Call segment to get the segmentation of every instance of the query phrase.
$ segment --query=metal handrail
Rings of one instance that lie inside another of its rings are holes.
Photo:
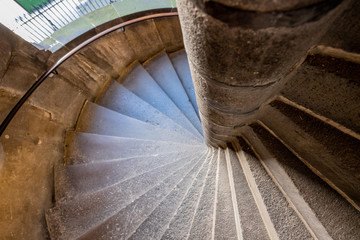
[[[0,126],[0,136],[2,135],[8,125],[22,106],[37,88],[41,85],[43,81],[63,63],[69,58],[86,46],[96,40],[114,31],[125,27],[142,21],[164,17],[178,16],[178,12],[167,12],[165,13],[161,13],[149,15],[130,20],[114,26],[103,31],[86,40],[71,50],[57,61],[54,65],[41,76],[29,89],[24,95],[17,103],[3,121]]]

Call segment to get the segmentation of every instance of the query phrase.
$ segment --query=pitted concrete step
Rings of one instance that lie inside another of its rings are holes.
[[[204,185],[199,201],[199,206],[196,210],[194,214],[194,218],[189,234],[189,239],[212,239],[213,235],[213,223],[215,219],[214,216],[214,212],[216,201],[216,177],[218,164],[218,150],[212,147],[212,156],[209,156],[212,158],[209,167],[209,171],[206,177]]]
[[[266,225],[271,239],[313,239],[313,238],[309,231],[282,193],[271,177],[256,157],[254,153],[249,146],[243,139],[239,138],[241,149],[237,153],[248,182],[256,199],[258,207]]]
[[[184,50],[183,50],[174,54],[170,57],[174,67],[181,81],[190,100],[199,118],[199,112],[196,100],[196,97],[194,87],[192,80],[190,69],[186,53]]]
[[[189,158],[179,160],[173,163],[153,170],[137,176],[121,183],[109,186],[100,190],[82,196],[73,200],[67,201],[56,207],[49,210],[46,216],[50,234],[53,239],[72,239],[77,238],[90,230],[94,227],[98,226],[109,218],[146,193],[153,188],[157,189],[158,185],[175,175],[184,175],[198,162],[193,158]]]
[[[192,167],[188,167],[186,171],[178,171],[170,176],[162,182],[121,210],[97,227],[93,229],[79,239],[127,239],[132,235],[145,219],[147,219],[151,213],[170,193],[174,191],[178,192],[184,189],[187,189],[187,185],[192,182],[194,176],[199,170],[203,164],[203,160],[200,158],[195,160],[196,164]],[[157,231],[157,229],[152,229],[152,231]],[[149,239],[148,235],[145,239]],[[110,227],[111,231],[108,230]]]
[[[167,54],[163,53],[153,59],[144,66],[146,70],[159,85],[162,89],[172,100],[183,113],[191,122],[202,135],[202,127],[199,119],[197,114],[192,105],[180,80]]]
[[[196,181],[200,173],[203,169],[207,167],[209,156],[212,153],[210,152],[206,155],[204,154],[201,158],[200,162],[202,166],[195,172],[190,176],[185,177],[180,185],[172,191],[142,223],[136,231],[129,239],[160,239],[167,228],[172,218],[188,193],[190,191],[194,181]]]
[[[207,147],[201,144],[198,145],[194,144],[181,144],[173,142],[154,141],[139,139],[117,137],[86,133],[73,132],[69,134],[65,161],[68,164],[76,164],[80,163],[100,161],[123,158],[157,155],[156,154],[173,152],[180,150],[199,151]]]
[[[170,222],[167,225],[168,227],[161,238],[162,239],[187,239],[193,222],[196,209],[200,207],[199,204],[201,195],[204,188],[206,178],[208,174],[210,163],[213,157],[212,153],[206,160],[206,163],[199,173],[185,197],[179,206]]]
[[[298,156],[309,167],[342,195],[360,211],[360,179],[357,177],[360,170],[360,141],[353,137],[344,133],[320,120],[284,103],[279,101],[276,101],[265,107],[261,121],[264,127],[271,130],[271,133],[275,136],[286,146]]]
[[[103,94],[96,102],[98,104],[112,110],[117,112],[142,121],[161,127],[161,128],[174,131],[190,138],[193,137],[199,138],[198,136],[193,134],[186,129],[182,127],[173,120],[146,102],[130,91],[122,85],[115,81],[112,81],[108,88]]]
[[[153,79],[145,69],[138,63],[137,63],[130,73],[126,76],[122,83],[124,86],[141,98],[166,115],[191,132],[197,132],[196,128],[195,128],[182,112]],[[201,135],[199,132],[199,138]]]
[[[56,202],[59,203],[62,199],[85,194],[91,191],[95,191],[108,186],[131,178],[151,170],[174,162],[178,160],[202,154],[202,152],[196,153],[188,151],[179,151],[174,153],[160,154],[157,156],[146,156],[129,158],[84,164],[79,164],[63,166],[59,166],[59,168],[55,173],[55,194]]]
[[[283,187],[287,196],[299,192],[306,203],[311,210],[307,209],[304,204],[300,204],[293,200],[293,205],[297,206],[298,212],[303,215],[303,219],[308,221],[308,224],[318,239],[325,239],[327,235],[321,232],[322,227],[318,227],[314,220],[307,220],[309,217],[317,219],[327,231],[331,239],[360,239],[360,213],[338,193],[316,175],[293,154],[265,129],[258,125],[253,125],[248,135],[251,142],[253,142],[254,149],[267,166],[276,160],[278,167],[270,166],[268,168],[272,175],[276,176],[283,170],[291,180],[277,178],[280,186],[284,184],[288,185],[291,181],[295,186],[297,191],[290,191]],[[261,140],[261,144],[257,143]]]
[[[151,124],[138,120],[108,109],[91,102],[87,102],[83,108],[77,124],[76,131],[81,132],[93,133],[97,134],[142,139],[184,143],[197,142],[197,140],[193,138],[189,138],[171,130],[163,129],[159,126],[155,126]]]
[[[252,194],[248,184],[242,168],[235,152],[232,149],[228,148],[224,151],[227,159],[227,167],[231,169],[232,173],[231,181],[233,181],[234,187],[235,192],[233,198],[236,197],[237,206],[243,239],[271,239],[268,234],[267,229],[265,225],[255,201]],[[228,166],[230,162],[231,167]]]

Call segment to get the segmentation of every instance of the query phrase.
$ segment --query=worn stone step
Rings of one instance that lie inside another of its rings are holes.
[[[209,158],[211,158],[211,151],[208,151],[208,154],[202,156],[200,161],[201,167],[195,172],[190,176],[184,178],[182,183],[172,190],[172,191],[142,223],[137,229],[135,233],[129,239],[160,239],[167,228],[172,218],[176,212],[186,196],[191,189],[193,183],[201,173],[208,165]]]
[[[94,227],[98,226],[108,218],[112,216],[150,190],[157,187],[161,183],[175,175],[185,175],[196,163],[195,158],[181,159],[173,163],[142,174],[123,182],[109,186],[100,190],[87,194],[75,199],[67,201],[49,210],[46,216],[50,234],[53,239],[72,239],[77,238],[90,230]]]
[[[186,53],[184,50],[182,50],[170,55],[170,58],[173,64],[174,68],[180,79],[189,98],[199,118],[199,112],[196,100],[196,97],[194,87],[192,80],[190,69]]]
[[[263,164],[267,165],[268,170],[276,180],[295,207],[298,209],[299,214],[303,215],[303,219],[307,221],[309,226],[312,230],[318,239],[334,239],[360,239],[360,212],[358,211],[339,194],[315,174],[271,134],[259,125],[253,125],[248,135],[253,147],[261,159]],[[308,206],[306,206],[298,200],[291,200],[295,196],[290,196],[299,193]],[[288,184],[293,184],[297,190],[290,190]],[[287,177],[281,177],[281,172],[285,172]],[[322,228],[316,221],[316,219],[321,222]],[[324,227],[328,234],[322,232]]]
[[[162,89],[172,100],[183,113],[191,122],[195,127],[198,131],[198,132],[202,134],[202,127],[200,121],[196,112],[192,105],[186,92],[167,54],[166,53],[162,53],[157,56],[146,64],[145,67],[146,70],[159,85]]]
[[[149,156],[135,157],[90,163],[63,166],[59,166],[55,174],[55,194],[56,202],[59,203],[62,199],[85,194],[91,191],[95,191],[105,187],[128,179],[154,169],[184,158],[195,156],[201,154],[188,151],[179,151],[171,153],[160,154],[156,156]]]
[[[281,91],[281,94],[290,100],[316,113],[343,125],[357,133],[360,133],[360,116],[355,109],[360,109],[360,103],[359,99],[360,93],[359,83],[360,67],[360,63],[348,57],[349,53],[339,49],[332,48],[332,52],[337,54],[336,58],[334,55],[330,56],[323,53],[319,54],[310,54],[296,72],[296,74],[289,80]]]
[[[187,239],[194,219],[194,215],[199,205],[200,198],[205,184],[205,180],[208,174],[210,163],[214,156],[211,154],[208,159],[207,163],[196,178],[188,192],[176,211],[171,220],[168,222],[166,230],[161,238],[162,239]]]
[[[204,187],[201,194],[199,201],[198,207],[195,212],[193,222],[190,229],[189,234],[189,239],[212,239],[213,235],[213,223],[215,219],[214,216],[214,212],[216,201],[216,181],[218,162],[218,150],[212,147],[212,158],[209,166],[209,170],[205,180]]]
[[[283,168],[279,163],[263,144],[252,129],[248,126],[243,128],[244,138],[248,141],[254,150],[259,160],[268,173],[279,188],[287,200],[291,205],[309,231],[312,236],[316,239],[332,239],[331,237],[320,221],[301,195],[298,189],[289,176]]]
[[[318,119],[313,117],[298,109],[279,101],[274,101],[264,109],[261,121],[264,127],[271,130],[269,131],[276,137],[305,163],[309,167],[342,195],[360,211],[360,179],[357,177],[360,170],[360,150],[360,141],[352,136],[346,134]]]
[[[189,184],[194,180],[194,176],[201,168],[204,162],[203,160],[204,156],[203,156],[193,162],[197,162],[192,168],[187,168],[187,172],[176,172],[152,189],[112,216],[98,226],[87,233],[79,239],[127,239],[132,235],[145,219],[149,218],[152,211],[173,192],[182,193],[183,189],[187,189]],[[159,231],[155,227],[152,231]],[[150,238],[150,236],[146,236],[146,240]],[[110,227],[111,231],[108,230]]]
[[[242,138],[239,138],[239,142],[241,147],[237,152],[238,157],[245,174],[248,183],[251,188],[254,197],[258,206],[258,208],[266,226],[271,239],[314,239],[308,229],[301,220],[299,216],[285,197],[277,185],[268,173],[249,146]]]
[[[229,181],[233,181],[232,195],[232,199],[235,199],[234,205],[237,204],[237,210],[239,218],[238,220],[241,228],[241,235],[243,239],[271,239],[268,234],[267,230],[270,226],[265,225],[256,203],[254,199],[241,166],[238,158],[235,152],[231,148],[227,148],[225,152],[227,168],[231,175],[229,173]]]
[[[197,132],[196,128],[195,128],[182,112],[153,79],[147,71],[138,63],[137,63],[128,75],[123,79],[122,84],[127,88],[138,96],[169,117],[188,130],[192,132]],[[199,138],[201,135],[199,132]]]
[[[186,129],[182,127],[173,120],[136,95],[120,84],[116,81],[112,81],[104,93],[97,99],[96,103],[107,108],[120,113],[128,116],[154,125],[159,126],[164,129],[171,130],[175,132],[180,133],[185,136],[199,138],[198,135],[195,135]]]
[[[85,163],[115,159],[124,158],[156,155],[162,153],[166,153],[178,151],[179,149],[193,151],[200,151],[206,147],[201,144],[181,144],[173,142],[155,141],[139,139],[118,137],[78,132],[70,132],[68,137],[65,161],[66,164],[72,164]]]
[[[240,226],[239,225],[240,223],[236,221],[236,217],[235,214],[238,215],[238,212],[234,211],[234,204],[232,200],[231,189],[228,174],[228,170],[224,150],[219,148],[218,163],[217,179],[216,204],[215,208],[214,237],[216,239],[242,239]]]
[[[165,141],[182,143],[199,142],[197,139],[189,138],[171,130],[163,129],[159,126],[155,126],[151,124],[138,120],[116,112],[91,102],[87,102],[82,110],[76,127],[76,131],[81,132],[93,133],[97,134],[113,136],[125,137],[141,139]]]

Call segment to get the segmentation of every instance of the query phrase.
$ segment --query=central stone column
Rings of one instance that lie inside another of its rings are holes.
[[[231,142],[238,133],[237,129],[250,122],[256,120],[256,115],[263,104],[277,94],[286,81],[286,77],[291,73],[306,55],[307,51],[318,42],[320,37],[324,34],[335,17],[344,7],[347,1],[333,0],[324,1],[318,0],[280,0],[276,1],[260,0],[247,1],[243,0],[178,0],[177,4],[183,33],[185,46],[189,60],[206,141],[209,145],[218,146],[225,146],[226,142]]]

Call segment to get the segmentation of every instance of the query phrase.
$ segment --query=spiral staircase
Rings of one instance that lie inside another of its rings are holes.
[[[203,135],[187,58],[184,49],[174,53],[161,52],[142,64],[137,62],[132,65],[132,70],[120,81],[111,81],[93,102],[87,101],[80,113],[75,130],[67,133],[65,162],[55,168],[55,206],[47,212],[47,222],[51,239],[360,239],[360,212],[299,160],[301,156],[288,147],[295,145],[298,140],[288,139],[286,133],[295,129],[299,136],[307,139],[311,147],[310,152],[318,152],[320,157],[329,152],[325,149],[326,135],[316,139],[314,132],[333,132],[339,131],[327,123],[316,118],[287,98],[282,96],[267,104],[260,119],[242,128],[242,134],[224,149],[206,146],[203,141]],[[356,156],[357,138],[347,135],[341,139],[349,139],[346,143]],[[306,157],[311,153],[305,151]]]

